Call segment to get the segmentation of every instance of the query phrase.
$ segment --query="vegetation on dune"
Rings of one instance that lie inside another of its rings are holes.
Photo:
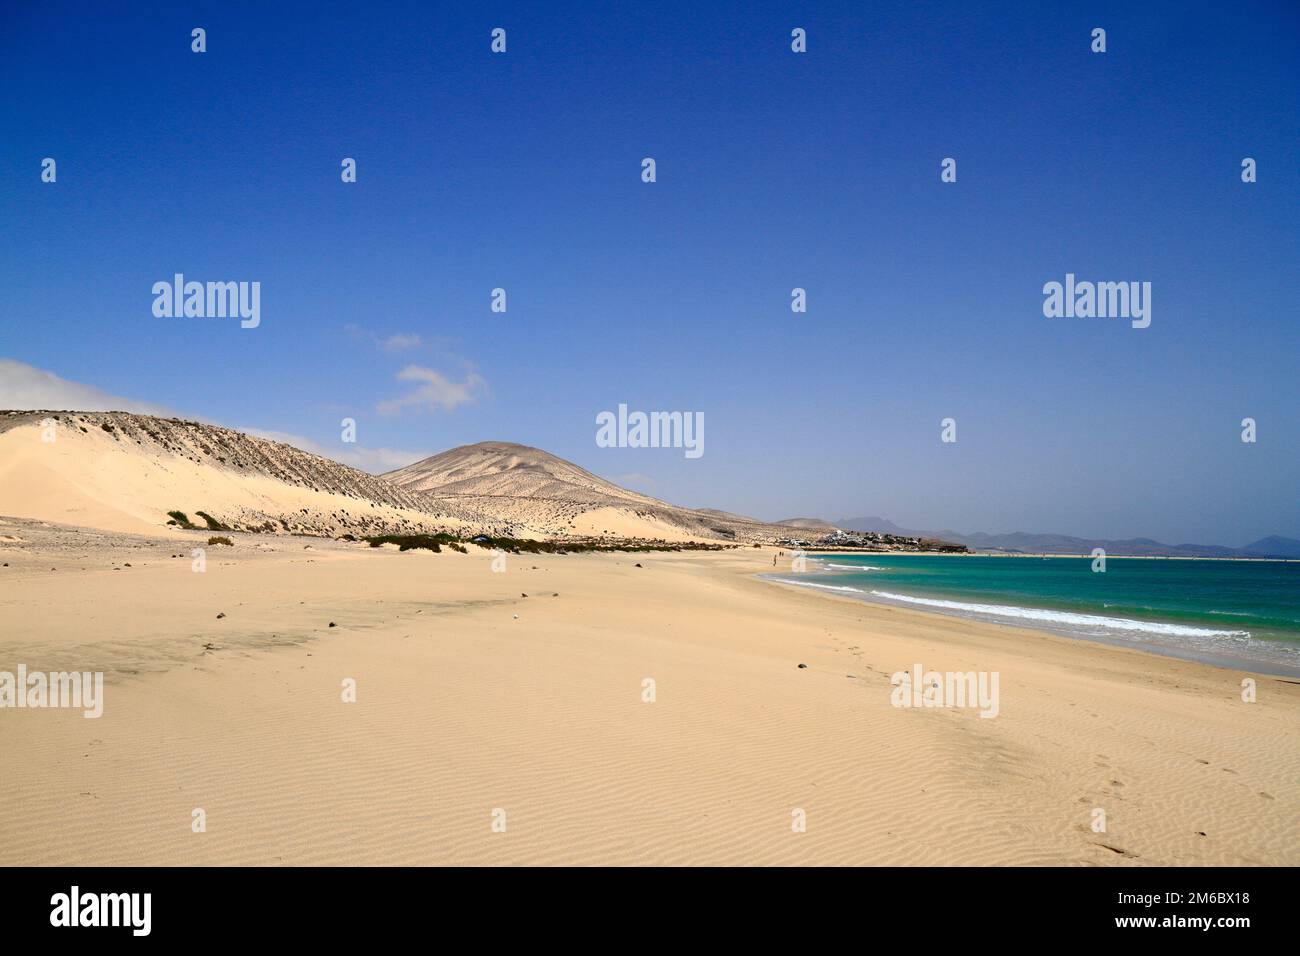
[[[396,544],[400,550],[423,549],[440,552],[443,545],[461,553],[468,553],[465,545],[471,543],[486,550],[497,550],[514,554],[560,554],[606,552],[653,552],[695,550],[725,550],[733,545],[690,542],[653,542],[547,541],[478,535],[467,541],[445,533],[432,535],[425,534],[372,536],[364,539],[374,548],[387,544]]]
[[[443,533],[433,535],[423,534],[401,535],[383,535],[369,537],[365,539],[373,549],[386,544],[396,544],[401,551],[416,549],[426,549],[440,554],[442,545],[449,545],[457,540],[450,535]]]
[[[168,521],[168,525],[176,525],[182,528],[194,530],[198,527],[193,524],[184,512],[177,510],[167,512],[172,520]]]
[[[218,545],[233,546],[233,542],[229,537],[221,536],[213,536],[208,538],[207,545]]]
[[[542,541],[480,535],[470,541],[484,548],[495,548],[512,553],[553,553],[557,554],[609,552],[674,552],[696,550],[718,551],[730,548],[735,545],[693,542],[646,541],[642,540],[609,542],[596,540],[582,541]]]
[[[196,515],[204,521],[206,528],[192,522],[185,512],[177,510],[167,512],[170,519],[166,524],[177,526],[183,529],[193,530],[228,531],[234,530],[203,511],[197,511]],[[268,523],[267,530],[271,529]]]
[[[196,515],[204,520],[207,526],[207,530],[220,531],[226,531],[233,530],[228,527],[210,515],[203,511],[196,511]]]

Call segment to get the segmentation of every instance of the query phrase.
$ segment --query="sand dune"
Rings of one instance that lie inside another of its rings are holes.
[[[103,717],[87,720],[78,711],[7,709],[0,720],[0,751],[21,773],[0,774],[0,862],[11,864],[713,863],[1194,865],[1300,863],[1300,685],[1258,674],[1258,702],[1242,703],[1238,672],[1043,634],[850,601],[760,581],[776,553],[768,547],[678,553],[509,556],[497,571],[488,552],[405,552],[334,539],[381,530],[505,530],[518,536],[676,538],[712,533],[739,542],[790,530],[673,506],[627,491],[539,450],[495,442],[453,450],[382,479],[287,446],[200,424],[121,414],[58,413],[56,441],[42,441],[41,412],[0,416],[0,518],[0,669],[101,671],[106,679]],[[919,661],[936,670],[1000,672],[1001,712],[990,721],[969,709],[910,710],[891,706],[891,675]],[[205,512],[233,527],[230,547],[165,522],[167,511]],[[207,832],[191,831],[193,810],[205,811]],[[356,681],[357,702],[342,700],[343,681]],[[1091,829],[1096,809],[1106,811],[1106,832]]]
[[[464,509],[454,513],[425,498],[343,465],[286,445],[211,425],[121,413],[13,412],[0,414],[0,514],[33,518],[103,529],[143,532],[166,530],[169,511],[182,510],[192,519],[202,510],[230,527],[271,533],[352,534],[447,530],[494,525],[491,519]],[[54,441],[45,441],[41,421],[54,420]]]
[[[6,863],[486,864],[490,863],[1013,864],[1130,865],[1299,863],[1300,687],[1262,676],[1257,704],[1239,701],[1239,673],[1066,639],[824,597],[756,580],[772,563],[769,549],[711,553],[509,557],[505,573],[493,573],[486,553],[406,553],[318,539],[234,534],[235,547],[211,549],[207,572],[194,574],[172,540],[91,533],[9,520],[1,528],[0,607],[3,662],[106,671],[105,716],[93,721],[66,711],[10,711],[0,722],[0,749],[22,773],[0,774],[0,842]],[[919,660],[938,669],[998,669],[1002,675],[1002,713],[989,721],[968,710],[905,710],[890,706],[890,674]],[[357,703],[340,700],[344,677],[357,680]],[[1107,833],[1089,828],[1095,807],[1107,810]],[[207,832],[191,832],[193,809],[206,811]],[[792,832],[794,811],[806,812],[807,832]],[[495,809],[505,810],[506,832],[492,832]],[[643,702],[644,679],[655,680],[655,702]]]
[[[169,511],[180,510],[192,520],[199,510],[235,530],[341,536],[444,531],[464,535],[479,533],[541,539],[588,538],[773,543],[790,534],[791,529],[721,512],[683,508],[625,489],[539,449],[503,442],[486,442],[456,448],[379,477],[371,475],[289,445],[198,422],[121,413],[0,411],[0,514],[145,534],[165,528]],[[44,442],[41,422],[53,420],[56,441]]]

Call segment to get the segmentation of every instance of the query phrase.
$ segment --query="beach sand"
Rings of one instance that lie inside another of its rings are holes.
[[[1034,632],[861,603],[761,581],[775,552],[768,548],[702,553],[511,555],[497,574],[487,552],[427,554],[305,538],[234,535],[235,547],[208,546],[206,572],[193,573],[189,553],[207,534],[132,537],[5,519],[0,529],[0,670],[103,670],[104,716],[91,720],[72,710],[0,710],[0,864],[966,864],[1177,865],[1300,864],[1300,684],[1258,675],[1258,701],[1241,701],[1243,673]],[[889,675],[918,663],[937,671],[998,671],[1001,712],[986,720],[975,710],[894,708]],[[1106,812],[1106,833],[1092,832],[1094,807]],[[346,678],[356,680],[356,703],[340,700]],[[194,809],[205,811],[207,832],[191,832]],[[797,809],[806,815],[806,833],[791,829]],[[644,679],[654,680],[655,702],[643,701]],[[494,810],[504,810],[505,832],[493,832]]]

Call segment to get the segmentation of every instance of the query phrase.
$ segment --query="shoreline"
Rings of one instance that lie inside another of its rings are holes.
[[[65,710],[0,710],[0,749],[25,773],[0,776],[0,839],[9,865],[606,864],[719,865],[1295,865],[1300,859],[1294,828],[1300,772],[1300,684],[1260,676],[1257,702],[1243,703],[1238,675],[1203,664],[1042,633],[1031,642],[1016,628],[857,601],[838,601],[758,579],[777,549],[639,554],[509,555],[506,573],[493,573],[489,555],[403,551],[315,539],[232,534],[235,546],[209,549],[206,574],[193,574],[175,539],[23,527],[0,551],[0,668],[104,671],[104,714],[96,720]],[[940,671],[1000,673],[1000,712],[991,720],[968,708],[916,709],[891,705],[891,675],[919,664]],[[509,813],[507,833],[490,829],[494,807]],[[340,701],[342,680],[356,680],[357,702]],[[792,810],[806,810],[807,832],[791,832]],[[1108,832],[1091,830],[1094,808],[1107,811]],[[190,831],[193,809],[206,811],[207,832]]]
[[[838,594],[877,605],[905,607],[957,619],[974,620],[1094,643],[1127,648],[1166,657],[1199,662],[1222,668],[1276,676],[1300,678],[1300,633],[1280,627],[1265,628],[1244,624],[1237,630],[1216,621],[1201,620],[1193,613],[1181,616],[1176,610],[1158,611],[1150,607],[1151,616],[1110,610],[1114,605],[1083,606],[1067,601],[1054,603],[1051,597],[992,591],[972,593],[960,588],[944,589],[942,579],[929,588],[915,581],[901,593],[891,593],[890,581],[869,576],[865,581],[854,574],[874,569],[869,565],[835,565],[835,558],[870,558],[869,552],[839,551],[810,555],[809,576],[824,576],[827,580],[797,580],[802,574],[767,571],[765,579],[793,587]],[[1041,557],[1046,556],[966,554],[959,557]],[[946,557],[941,551],[920,555],[896,555],[892,557]],[[1069,560],[1090,560],[1090,555],[1056,555]],[[1173,558],[1182,561],[1221,560],[1235,561],[1247,559],[1209,559]],[[856,578],[837,587],[836,577]],[[892,558],[882,556],[883,568],[888,568]],[[1130,556],[1108,557],[1112,561],[1124,561]],[[1234,638],[1244,647],[1232,647]]]
[[[862,549],[827,548],[807,547],[798,550],[787,546],[769,546],[791,551],[801,550],[810,555],[903,555],[963,558],[978,557],[1023,558],[1063,558],[1091,560],[1094,556],[1090,553],[975,551],[964,552],[923,550],[911,551],[885,551]],[[1137,555],[1106,553],[1106,560],[1156,560],[1241,562],[1258,563],[1300,563],[1300,558],[1272,557],[1242,557],[1166,555]]]
[[[1271,677],[1300,678],[1300,667],[1253,658],[1201,653],[1183,646],[1124,641],[1116,635],[1094,634],[1069,629],[1063,626],[1052,627],[1050,622],[1030,618],[1018,619],[974,612],[962,613],[937,607],[915,605],[901,601],[891,601],[857,589],[851,594],[843,589],[814,582],[795,582],[776,577],[768,572],[754,575],[766,583],[815,592],[822,595],[882,607],[892,607],[952,620],[975,621],[993,626],[1111,647],[1243,673]],[[1013,605],[1028,610],[1052,610],[1029,605]]]

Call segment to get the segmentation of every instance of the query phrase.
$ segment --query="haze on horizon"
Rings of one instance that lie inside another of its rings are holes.
[[[433,13],[417,4],[382,22],[220,9],[155,13],[48,6],[8,14],[0,45],[0,209],[0,366],[0,407],[48,407],[62,393],[72,408],[110,399],[279,437],[378,474],[454,446],[493,439],[533,445],[656,499],[766,518],[881,516],[906,527],[1242,545],[1270,534],[1300,537],[1300,393],[1294,283],[1300,261],[1298,10],[1257,3],[1233,18],[1167,2],[1137,12],[1106,3],[1082,16],[1065,4],[1028,4],[996,25],[961,5],[892,4],[874,10],[869,34],[851,12],[793,12],[777,6],[627,10],[580,5],[557,17],[524,7]],[[1083,280],[1151,282],[1153,323],[1043,317],[1042,285],[1070,273]],[[707,453],[596,447],[596,415],[618,407],[703,412]],[[154,317],[150,287],[179,273],[201,280],[261,282],[261,322]],[[489,53],[489,30],[509,29],[508,53]],[[808,54],[789,52],[791,27],[808,29]],[[1109,51],[1092,55],[1087,32],[1105,26]],[[357,419],[358,445],[340,442],[341,418]],[[208,53],[190,53],[189,30],[207,29]],[[340,158],[357,158],[357,183],[340,182]],[[958,182],[940,183],[940,160],[957,158]],[[1240,182],[1242,157],[1258,160],[1258,183]],[[58,182],[41,183],[41,158],[58,159]],[[956,419],[958,442],[940,443],[940,420]],[[790,312],[793,287],[807,289],[808,312]],[[1241,442],[1242,418],[1258,422],[1258,442]],[[657,182],[640,181],[644,156],[656,158]],[[489,310],[496,287],[509,292],[505,314]]]

